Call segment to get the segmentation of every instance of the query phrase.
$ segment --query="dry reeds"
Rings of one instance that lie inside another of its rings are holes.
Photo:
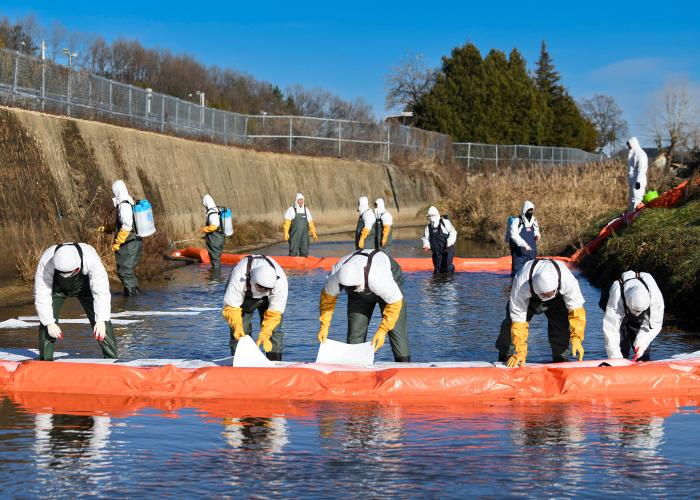
[[[617,161],[604,164],[587,164],[579,166],[527,166],[465,175],[455,186],[447,204],[461,237],[484,240],[497,243],[504,254],[508,251],[504,238],[508,216],[519,214],[525,199],[535,203],[535,212],[543,236],[539,243],[538,254],[562,254],[569,246],[581,244],[589,236],[585,230],[594,221],[610,218],[624,211],[627,203],[626,166]],[[652,173],[648,189],[660,184],[659,174]]]

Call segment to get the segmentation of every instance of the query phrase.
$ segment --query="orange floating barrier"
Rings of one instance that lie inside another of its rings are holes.
[[[238,399],[254,398],[279,400],[352,401],[453,401],[469,399],[501,400],[505,399],[582,400],[610,397],[651,395],[696,394],[700,391],[700,359],[679,361],[670,360],[637,364],[625,361],[623,366],[597,366],[598,362],[568,363],[529,366],[513,369],[498,367],[414,367],[361,368],[308,364],[293,364],[280,367],[252,368],[233,367],[177,368],[172,365],[157,367],[138,367],[109,364],[27,361],[18,363],[4,362],[0,367],[0,391],[8,393],[29,392],[123,397],[203,399],[221,398]]]
[[[510,273],[511,267],[511,256],[505,256],[497,258],[463,258],[455,257],[453,262],[456,272],[481,272]],[[316,257],[270,256],[281,266],[287,270],[305,270],[318,269],[330,271],[337,262],[338,257],[326,257],[322,258]],[[400,265],[403,272],[419,272],[424,271],[433,272],[432,258],[416,258],[394,258]],[[171,253],[172,257],[184,257],[198,260],[204,264],[211,263],[207,252],[205,248],[193,247],[188,247]],[[234,265],[249,254],[222,254],[221,259],[222,264]],[[565,262],[571,262],[569,257],[550,257]]]

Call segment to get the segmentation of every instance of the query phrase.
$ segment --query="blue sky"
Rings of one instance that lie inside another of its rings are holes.
[[[695,2],[644,2],[612,4],[608,2],[439,2],[373,2],[361,0],[353,2],[167,2],[31,1],[4,0],[0,12],[12,19],[34,13],[44,27],[57,20],[70,30],[103,35],[108,41],[121,36],[140,40],[145,46],[165,48],[190,54],[205,63],[242,70],[283,87],[294,83],[323,87],[349,99],[361,97],[373,106],[376,116],[384,117],[384,77],[407,54],[423,54],[430,65],[439,66],[440,58],[471,39],[485,54],[491,47],[508,51],[515,46],[521,51],[532,68],[537,57],[541,40],[545,40],[565,85],[576,99],[599,93],[612,95],[624,110],[632,133],[644,138],[650,100],[670,81],[687,80],[692,91],[700,98],[700,9]]]

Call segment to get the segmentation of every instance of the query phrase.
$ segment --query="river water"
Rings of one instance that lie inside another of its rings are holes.
[[[367,403],[337,403],[306,401],[153,401],[68,396],[59,398],[36,394],[0,394],[0,489],[5,497],[139,496],[266,497],[390,496],[435,497],[499,496],[599,496],[624,493],[631,496],[697,496],[700,440],[698,406],[699,391],[681,398],[600,399],[583,404],[516,401],[425,404]],[[228,356],[228,329],[219,312],[229,267],[216,277],[204,266],[189,266],[174,272],[171,281],[146,287],[146,293],[137,299],[113,296],[113,312],[136,323],[116,326],[121,359],[178,358],[213,360]],[[410,342],[413,361],[496,360],[494,343],[507,300],[509,276],[468,272],[449,278],[434,278],[431,273],[407,273],[404,291],[408,304]],[[285,361],[313,361],[317,352],[318,295],[324,280],[323,271],[289,272],[290,297],[285,316]],[[605,358],[601,327],[602,313],[596,305],[600,291],[578,275],[587,304],[588,324],[584,345],[587,359]],[[692,332],[663,331],[653,344],[655,360],[700,349],[700,337]],[[66,324],[58,350],[85,358],[100,355],[86,325]],[[548,362],[545,320],[536,316],[531,325],[529,362]],[[36,328],[0,329],[0,349],[36,347]],[[312,246],[313,255],[341,255],[351,250],[350,244],[328,239]],[[330,338],[345,340],[345,298],[340,296]],[[408,239],[397,242],[395,256],[423,255],[411,232]],[[31,323],[34,307],[0,309],[0,321],[20,317]],[[458,251],[464,256],[488,256],[490,248],[476,245]],[[62,314],[64,318],[80,318],[80,306],[69,301]],[[391,361],[388,343],[378,354],[377,361]],[[283,245],[264,250],[270,255],[285,254]]]

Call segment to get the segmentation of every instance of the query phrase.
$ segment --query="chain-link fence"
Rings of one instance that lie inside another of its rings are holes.
[[[5,104],[89,119],[95,119],[143,129],[226,144],[246,145],[269,151],[328,156],[384,162],[425,159],[445,162],[451,159],[451,142],[449,136],[394,124],[289,116],[247,115],[213,109],[187,101],[118,82],[16,52],[0,49],[0,102]]]
[[[604,155],[592,153],[573,148],[520,145],[496,145],[473,143],[454,143],[454,160],[469,169],[474,168],[507,168],[522,164],[578,165],[578,164],[602,162],[606,159]]]
[[[575,164],[602,160],[601,156],[570,148],[554,148],[530,146],[504,146],[468,143],[452,143],[450,136],[393,123],[363,122],[296,116],[247,115],[213,109],[184,100],[111,80],[16,52],[0,49],[0,103],[48,112],[115,123],[121,125],[225,144],[247,146],[269,151],[397,163],[421,160],[435,160],[445,163],[455,160],[470,168],[482,165],[504,166],[527,162],[561,164]]]

